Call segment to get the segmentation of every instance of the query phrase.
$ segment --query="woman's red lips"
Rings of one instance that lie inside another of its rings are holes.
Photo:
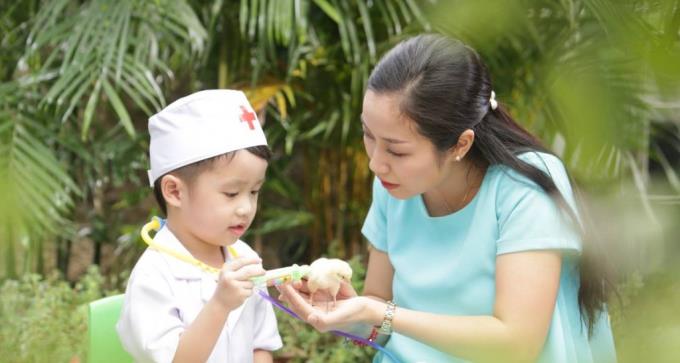
[[[382,180],[380,180],[383,186],[387,189],[393,189],[399,186],[398,184],[389,183]]]

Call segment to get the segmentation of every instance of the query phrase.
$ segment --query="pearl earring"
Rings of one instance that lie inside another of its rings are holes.
[[[461,161],[461,156],[459,155],[457,155],[455,159],[458,163],[459,162]]]

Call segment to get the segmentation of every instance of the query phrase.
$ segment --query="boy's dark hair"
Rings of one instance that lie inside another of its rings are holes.
[[[189,184],[193,182],[197,176],[206,170],[212,168],[215,162],[223,158],[230,160],[235,156],[236,150],[192,163],[171,171],[156,179],[154,183],[154,196],[164,216],[167,216],[167,205],[161,190],[161,182],[164,176],[173,173]],[[243,149],[260,158],[269,161],[272,156],[271,150],[265,145],[259,145]]]

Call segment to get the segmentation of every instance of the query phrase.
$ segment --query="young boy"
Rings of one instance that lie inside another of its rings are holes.
[[[271,304],[253,292],[253,284],[249,278],[265,274],[258,255],[238,238],[247,230],[255,215],[259,190],[263,183],[270,154],[264,134],[252,108],[242,92],[230,90],[207,90],[179,99],[149,119],[151,169],[148,176],[162,211],[167,215],[167,223],[155,236],[153,241],[163,249],[148,248],[134,267],[127,286],[124,303],[117,330],[124,348],[139,362],[272,362],[272,352],[282,346]]]

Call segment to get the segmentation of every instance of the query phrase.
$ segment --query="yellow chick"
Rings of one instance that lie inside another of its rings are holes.
[[[310,271],[307,277],[307,285],[310,292],[310,296],[312,304],[314,303],[314,296],[317,291],[325,292],[333,298],[334,306],[336,302],[336,297],[340,288],[342,281],[350,282],[352,274],[352,269],[348,263],[339,259],[335,259],[319,258],[310,265]],[[326,307],[328,308],[328,303]]]

